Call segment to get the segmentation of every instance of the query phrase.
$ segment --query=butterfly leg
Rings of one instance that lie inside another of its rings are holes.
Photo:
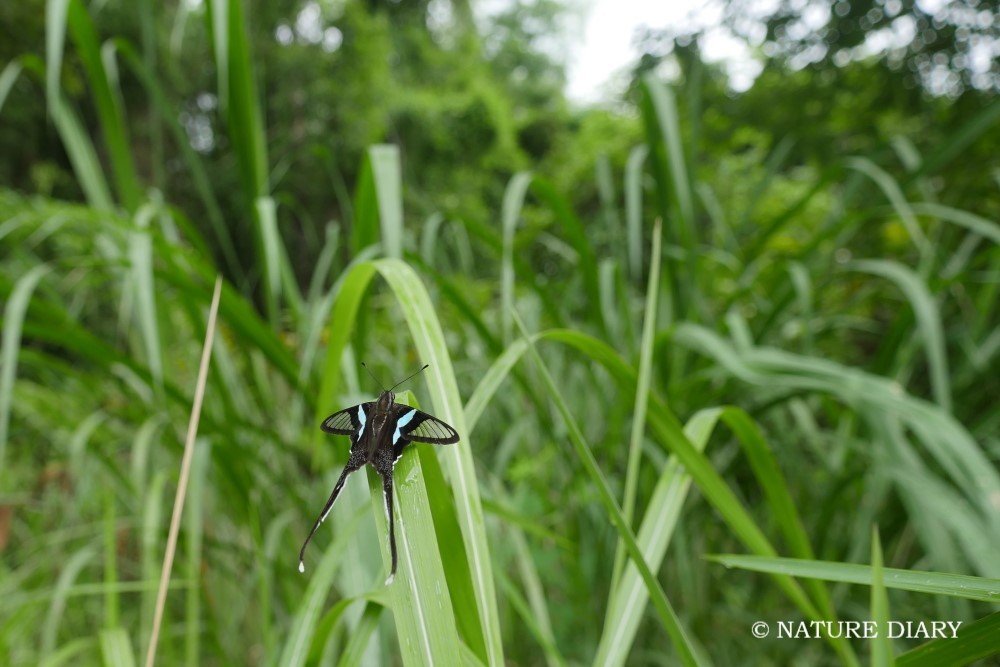
[[[299,571],[304,573],[304,553],[308,544],[320,526],[326,519],[342,489],[348,476],[353,472],[359,469],[364,465],[364,461],[363,457],[352,454],[348,461],[323,509],[304,542],[300,550],[299,558]]]
[[[394,529],[393,494],[392,482],[392,469],[383,475],[383,491],[389,529],[389,537],[391,560],[391,571],[385,583],[387,585],[391,584],[396,573],[397,567],[397,554]]]

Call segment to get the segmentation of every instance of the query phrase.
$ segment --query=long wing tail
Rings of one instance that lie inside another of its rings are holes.
[[[387,585],[391,584],[396,573],[397,567],[397,554],[394,530],[393,496],[392,481],[392,473],[390,469],[389,473],[383,476],[383,488],[385,504],[389,529],[389,538],[391,558],[391,571],[385,583]]]
[[[337,498],[341,491],[348,476],[353,472],[359,469],[363,465],[363,461],[355,461],[353,455],[345,467],[323,509],[301,547],[299,555],[299,571],[304,573],[304,553],[306,548],[313,536],[329,514]]]

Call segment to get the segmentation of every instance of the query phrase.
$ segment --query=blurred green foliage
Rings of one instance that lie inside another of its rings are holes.
[[[997,7],[974,5],[979,28],[962,31],[961,2],[932,17],[917,3],[833,3],[822,31],[800,38],[801,3],[778,3],[769,16],[748,15],[747,3],[728,3],[723,22],[757,48],[764,69],[747,91],[731,90],[724,65],[703,62],[699,33],[647,32],[623,97],[588,108],[568,102],[553,39],[570,9],[553,0],[509,3],[486,17],[468,2],[365,0],[177,3],[28,0],[0,6],[0,517],[0,665],[135,664],[145,656],[212,282],[225,276],[219,324],[158,655],[159,664],[708,664],[881,664],[891,654],[911,665],[963,664],[997,653],[1000,347],[1000,106],[995,87],[966,67],[970,43],[996,35]],[[397,468],[401,569],[395,585],[384,589],[385,523],[377,486],[349,483],[299,576],[297,547],[346,459],[346,441],[324,437],[315,426],[326,414],[375,395],[360,359],[386,381],[431,362],[408,397],[457,426],[463,442],[450,448],[411,447]],[[753,621],[868,619],[964,621],[959,642],[761,641],[749,632]],[[905,16],[934,25],[895,53],[856,53],[864,37]],[[929,84],[925,62],[953,68],[946,91]]]

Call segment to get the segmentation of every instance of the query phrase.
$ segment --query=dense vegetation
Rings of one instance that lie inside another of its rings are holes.
[[[702,62],[698,35],[648,34],[626,96],[607,108],[575,109],[562,98],[563,72],[545,46],[564,14],[556,2],[513,3],[506,13],[478,19],[467,2],[207,2],[198,5],[34,0],[0,5],[0,300],[0,665],[139,664],[154,643],[158,664],[848,664],[962,665],[1000,653],[1000,407],[1000,109],[995,80],[960,67],[970,35],[906,2],[839,16],[822,34],[823,57],[795,61],[817,45],[795,36],[793,2],[765,21],[769,57],[751,89],[733,94],[721,68]],[[398,396],[454,424],[463,440],[449,447],[411,446],[395,468],[400,574],[385,588],[388,548],[379,480],[351,481],[297,573],[297,550],[347,458],[347,439],[324,436],[316,426],[327,414],[376,395],[362,359],[388,384],[429,363],[431,368]],[[779,639],[778,622],[962,621],[961,639]],[[866,56],[857,46],[895,14],[932,22],[947,44],[924,31],[899,54]],[[937,91],[924,79],[926,59],[956,66],[953,87]],[[177,544],[162,623],[154,624],[164,557]],[[978,7],[976,38],[996,37],[1000,12]],[[199,386],[199,361],[207,330],[215,333],[207,375]],[[177,488],[187,493],[176,536],[169,529]],[[223,277],[217,320],[210,316],[217,275]],[[753,637],[757,621],[770,623],[769,638]]]

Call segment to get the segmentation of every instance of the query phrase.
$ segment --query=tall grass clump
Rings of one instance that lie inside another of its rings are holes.
[[[205,45],[217,82],[218,118],[238,185],[226,193],[178,120],[179,103],[148,49],[102,31],[93,6],[66,0],[47,2],[45,62],[27,54],[0,73],[0,120],[11,95],[41,95],[84,201],[75,203],[0,188],[0,568],[0,664],[137,664],[147,653],[159,664],[335,665],[676,664],[966,664],[1000,652],[1000,475],[997,471],[1000,234],[995,220],[924,197],[960,153],[943,146],[900,177],[876,156],[843,156],[821,171],[785,167],[785,142],[756,162],[735,154],[723,165],[705,164],[690,126],[699,114],[696,78],[671,88],[651,75],[636,84],[641,142],[595,166],[601,210],[581,212],[543,169],[510,169],[489,220],[441,212],[420,222],[406,209],[405,146],[378,143],[367,150],[344,217],[327,225],[306,268],[291,250],[290,204],[269,146],[259,74],[241,0],[205,2]],[[347,458],[347,438],[326,438],[317,427],[325,415],[376,396],[360,360],[386,379],[431,364],[399,401],[425,408],[457,428],[462,441],[449,447],[410,446],[395,468],[400,574],[386,587],[387,527],[376,475],[349,482],[298,573],[297,548]],[[756,639],[752,623],[803,622],[833,627],[845,621],[961,621],[960,639]],[[123,76],[140,82],[153,147],[138,160],[136,112],[120,93]],[[202,402],[194,398],[215,284],[223,276]],[[155,178],[172,169],[191,179],[185,210]],[[65,89],[69,67],[87,82],[82,98]],[[977,131],[995,127],[988,107]],[[186,437],[195,403],[201,419]],[[970,142],[967,128],[949,141]]]

